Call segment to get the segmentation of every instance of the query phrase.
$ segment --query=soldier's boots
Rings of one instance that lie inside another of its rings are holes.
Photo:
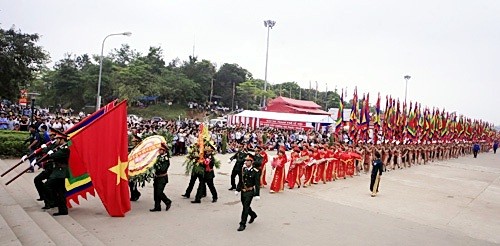
[[[61,212],[53,213],[53,216],[55,216],[68,215],[68,211],[65,211]]]
[[[140,198],[141,194],[139,191],[133,192],[134,194],[131,195],[130,201],[136,201]]]
[[[251,224],[254,222],[255,218],[257,218],[257,217],[256,213],[255,216],[251,216],[251,217],[248,223]]]
[[[245,230],[246,227],[244,225],[240,225],[238,229],[237,230],[237,231],[241,231]]]

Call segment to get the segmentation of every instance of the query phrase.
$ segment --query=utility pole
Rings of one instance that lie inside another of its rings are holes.
[[[326,87],[325,98],[325,111],[328,111],[328,83],[326,83]]]
[[[235,82],[234,84],[231,80],[232,86],[233,84],[232,97],[232,102],[231,106],[233,112],[234,110],[235,94]]]
[[[311,99],[311,89],[312,91],[311,81],[309,81],[309,85],[308,98],[309,102]]]
[[[315,81],[315,86],[316,84],[315,91],[315,101],[317,101],[318,89],[318,83],[319,82]]]
[[[209,101],[211,104],[213,95],[213,90],[214,80],[212,76],[211,83],[210,97]]]

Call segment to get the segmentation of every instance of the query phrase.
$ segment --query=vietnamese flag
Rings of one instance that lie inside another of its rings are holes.
[[[126,118],[127,114],[126,101],[125,100],[81,130],[79,134],[75,135],[71,140],[72,144],[71,154],[75,154],[79,156],[87,170],[95,189],[99,196],[109,215],[116,217],[123,217],[130,209],[129,191],[127,174],[128,172],[128,150],[127,125]]]

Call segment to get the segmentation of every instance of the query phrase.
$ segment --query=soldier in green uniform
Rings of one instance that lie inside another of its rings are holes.
[[[46,164],[42,164],[44,170],[37,175],[34,179],[34,184],[37,191],[40,197],[36,200],[39,201],[45,201],[48,196],[47,193],[48,193],[45,185],[43,181],[48,179],[49,178],[51,173],[52,173],[53,167],[49,165],[46,165],[47,162],[44,163]],[[51,144],[43,149],[43,154],[47,154],[49,150],[53,150],[56,146],[56,144]],[[56,134],[55,130],[52,127],[50,132],[49,137],[53,140]],[[43,144],[42,147],[44,147]]]
[[[261,153],[262,149],[262,147],[258,145],[255,148],[255,153],[253,157],[254,158],[253,167],[257,168],[257,169],[261,170],[262,163],[264,159],[264,157]]]
[[[45,205],[42,209],[48,209],[55,206],[58,207],[58,212],[53,214],[55,216],[63,215],[67,215],[68,211],[66,203],[66,195],[65,180],[69,175],[68,162],[70,154],[69,148],[66,144],[67,138],[68,136],[63,133],[56,131],[56,135],[54,137],[56,141],[55,145],[58,146],[52,150],[48,151],[49,159],[45,165],[47,168],[51,168],[52,172],[49,177],[46,183],[47,193],[49,195],[45,200]]]
[[[195,200],[190,203],[201,203],[201,198],[207,195],[206,188],[207,185],[212,195],[212,204],[218,201],[218,195],[216,189],[214,185],[215,172],[214,171],[215,161],[214,157],[213,152],[215,148],[213,147],[207,147],[204,154],[204,160],[203,164],[204,172],[201,176],[198,188],[196,193]]]
[[[260,188],[260,179],[259,170],[253,166],[253,159],[250,155],[245,158],[245,166],[242,171],[242,175],[243,179],[239,182],[236,193],[234,194],[238,195],[241,191],[241,200],[243,208],[242,212],[241,217],[240,225],[237,231],[241,231],[245,230],[247,219],[250,214],[250,219],[247,223],[253,223],[257,215],[251,208],[251,203],[255,195],[255,200],[260,200],[259,192]]]
[[[242,180],[242,170],[245,160],[246,156],[247,158],[248,153],[244,151],[243,144],[240,144],[237,153],[231,157],[229,161],[231,161],[236,158],[236,162],[233,167],[231,175],[231,188],[228,190],[235,190],[236,188],[236,183],[235,179],[237,175],[240,183]]]
[[[138,190],[138,186],[137,182],[131,181],[129,180],[130,197],[130,201],[136,201],[140,198],[141,194]],[[142,140],[141,138],[136,135],[133,135],[132,140],[132,144],[133,145],[129,146],[129,153],[138,145],[139,145]]]
[[[166,212],[170,209],[172,202],[164,193],[164,189],[168,182],[168,169],[170,165],[170,161],[169,158],[166,144],[162,143],[159,152],[159,156],[158,154],[156,162],[154,165],[155,172],[155,176],[153,185],[154,189],[154,208],[149,210],[152,212],[161,211],[161,202],[164,202],[166,206]]]

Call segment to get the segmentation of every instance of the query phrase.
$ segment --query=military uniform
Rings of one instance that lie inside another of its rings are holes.
[[[50,160],[44,165],[48,168],[53,170],[52,171],[46,183],[47,193],[49,195],[45,200],[45,205],[44,209],[50,208],[55,206],[58,207],[58,212],[53,214],[54,216],[63,215],[67,215],[68,211],[66,203],[66,196],[65,179],[69,177],[69,172],[68,163],[70,152],[67,146],[59,147],[58,150],[49,155]]]
[[[185,192],[182,196],[185,198],[190,198],[190,195],[194,187],[196,180],[198,179],[200,183],[201,183],[204,177],[204,174],[200,174],[195,172],[194,169],[195,169],[193,165],[191,172],[190,180]],[[206,195],[206,189],[204,189],[204,194],[203,192],[202,197],[205,197]]]
[[[44,162],[42,168],[43,166],[43,171],[38,174],[34,179],[34,184],[39,195],[39,199],[36,200],[40,201],[45,201],[48,196],[48,192],[46,187],[43,181],[48,180],[53,170],[53,165],[47,165],[47,162]],[[51,145],[49,146],[43,150],[43,153],[47,155],[48,151],[55,149],[55,145]]]
[[[238,192],[241,192],[241,201],[243,208],[241,216],[240,226],[237,231],[241,231],[245,229],[248,216],[249,214],[251,218],[250,217],[249,223],[252,223],[257,216],[257,214],[252,210],[251,205],[254,196],[260,196],[260,177],[259,170],[253,166],[251,167],[244,167],[242,170],[242,179],[239,183],[237,189]]]
[[[141,194],[138,190],[138,186],[137,182],[129,180],[130,197],[130,201],[136,201],[140,198]],[[139,144],[141,140],[138,136],[134,135],[133,134],[132,144],[134,145],[129,146],[128,151],[129,153]]]
[[[238,151],[237,153],[230,158],[230,160],[236,159],[236,162],[233,167],[231,175],[231,188],[228,190],[232,190],[236,189],[236,183],[235,179],[237,175],[240,183],[242,179],[242,169],[244,164],[245,158],[246,158],[248,154],[247,153],[242,151]]]
[[[382,175],[383,169],[383,163],[380,158],[381,157],[379,157],[372,161],[372,169],[370,187],[370,191],[372,192],[371,196],[373,197],[377,195],[380,181],[380,176]]]
[[[154,208],[150,210],[152,212],[157,211],[161,211],[161,202],[164,202],[166,206],[166,211],[168,211],[170,207],[172,202],[164,193],[164,189],[168,182],[168,174],[167,172],[170,165],[168,154],[158,155],[156,162],[154,166],[155,170],[155,176],[153,185],[154,191]]]
[[[205,160],[204,167],[205,165],[204,172],[202,175],[204,177],[200,180],[195,199],[192,203],[200,203],[203,196],[206,196],[206,187],[208,186],[209,189],[212,195],[212,201],[213,203],[217,202],[218,198],[218,195],[214,185],[214,181],[215,175],[214,169],[215,161],[212,154],[211,153],[207,153],[206,152],[204,162]]]

